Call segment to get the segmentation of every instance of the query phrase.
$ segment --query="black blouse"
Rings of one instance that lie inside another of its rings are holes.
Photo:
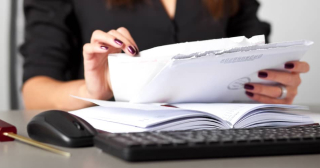
[[[176,11],[174,20],[170,20],[160,0],[151,0],[150,3],[142,3],[136,4],[131,8],[107,8],[105,0],[25,0],[24,5],[24,10],[26,19],[25,42],[21,48],[21,52],[24,57],[24,63],[23,82],[34,76],[44,75],[58,80],[65,81],[84,78],[82,51],[82,47],[85,43],[89,43],[93,31],[97,29],[107,31],[121,27],[126,27],[130,32],[141,51],[156,46],[181,42],[219,38],[237,36],[243,36],[250,37],[254,35],[264,34],[268,37],[270,30],[270,26],[266,23],[259,21],[257,17],[257,10],[260,4],[255,0],[240,0],[240,8],[237,14],[231,17],[224,17],[216,21],[203,4],[201,0],[177,0]]]

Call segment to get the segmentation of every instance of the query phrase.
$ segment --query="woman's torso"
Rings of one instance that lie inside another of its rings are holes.
[[[104,31],[108,31],[112,29],[116,29],[120,27],[126,27],[130,32],[137,44],[140,50],[151,48],[156,46],[182,42],[218,38],[226,37],[226,19],[214,20],[204,6],[201,0],[177,0],[176,11],[173,21],[170,19],[163,6],[160,0],[153,0],[148,3],[142,3],[136,4],[132,7],[115,7],[111,9],[107,9],[105,2],[105,0],[73,0],[75,14],[77,17],[83,44],[89,42],[93,31],[99,29]]]
[[[257,34],[265,34],[267,29],[262,26],[255,15],[259,4],[254,0],[242,0],[240,6],[240,11],[238,15],[232,19],[226,15],[218,20],[213,17],[201,0],[177,0],[175,15],[173,20],[170,19],[165,9],[160,0],[148,0],[144,3],[137,3],[130,7],[116,7],[108,8],[106,4],[106,0],[56,0],[52,1],[36,0],[26,0],[25,5],[27,16],[26,42],[21,50],[25,58],[24,73],[24,81],[36,75],[46,75],[59,80],[63,80],[84,79],[83,73],[82,46],[86,43],[90,43],[90,39],[93,32],[97,29],[107,31],[121,27],[126,27],[130,32],[140,50],[143,50],[158,46],[163,45],[181,42],[221,38],[230,36],[241,35],[251,36]],[[51,71],[56,67],[62,67],[63,69],[55,69],[56,72]],[[47,13],[49,17],[43,16],[41,12]],[[49,42],[41,37],[50,38]],[[246,7],[241,10],[241,5]],[[244,25],[240,22],[244,19]],[[38,11],[33,12],[26,9]],[[48,32],[54,34],[45,34]],[[42,22],[43,26],[39,26]],[[39,67],[39,60],[41,64]]]

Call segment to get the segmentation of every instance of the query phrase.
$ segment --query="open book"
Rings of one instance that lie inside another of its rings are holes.
[[[136,103],[225,103],[252,102],[252,100],[245,95],[243,85],[247,83],[259,83],[271,85],[278,85],[276,83],[258,78],[258,71],[266,69],[271,69],[285,71],[284,64],[289,61],[293,61],[300,60],[313,43],[312,41],[302,40],[298,41],[264,44],[264,36],[255,36],[249,39],[242,37],[209,40],[168,45],[157,47],[140,52],[140,57],[135,57],[129,56],[123,53],[111,54],[108,56],[111,83],[116,101],[120,101]]]
[[[232,104],[222,103],[218,104],[214,103],[202,104],[195,103],[185,104],[172,104],[173,107],[162,106],[158,104],[135,104],[124,102],[111,102],[98,100],[79,98],[83,100],[92,102],[100,106],[86,108],[69,112],[84,119],[97,129],[109,132],[133,132],[156,131],[181,130],[217,129],[261,127],[271,127],[305,125],[314,123],[311,118],[303,115],[303,110],[309,109],[305,106],[289,105],[263,104]]]

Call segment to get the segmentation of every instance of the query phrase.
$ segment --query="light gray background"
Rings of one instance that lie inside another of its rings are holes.
[[[308,52],[304,57],[303,60],[308,62],[310,64],[311,68],[310,72],[306,74],[301,75],[302,79],[302,83],[299,88],[299,92],[294,102],[295,104],[318,105],[320,104],[320,97],[319,99],[320,91],[319,87],[320,77],[320,33],[320,9],[319,11],[320,1],[318,0],[260,0],[261,6],[259,13],[260,18],[269,22],[272,24],[272,29],[271,42],[277,42],[291,40],[307,39],[315,42],[314,46]]]
[[[303,60],[308,62],[311,66],[311,72],[302,75],[303,82],[299,89],[299,93],[295,100],[294,104],[316,105],[320,105],[320,99],[318,98],[319,92],[318,85],[320,81],[319,77],[320,69],[320,48],[318,43],[320,43],[320,26],[319,22],[320,12],[319,13],[320,0],[260,0],[261,6],[259,13],[259,17],[263,20],[270,22],[272,26],[271,42],[278,42],[283,41],[305,39],[312,40],[316,43],[309,52],[305,56]],[[10,0],[1,0],[0,11],[0,86],[0,111],[8,110],[9,108],[9,66],[9,45],[8,41],[9,37],[10,7]],[[21,23],[17,25],[21,26]]]
[[[8,73],[9,67],[9,40],[10,10],[10,1],[12,0],[1,0],[0,3],[0,111],[9,109],[9,71]]]

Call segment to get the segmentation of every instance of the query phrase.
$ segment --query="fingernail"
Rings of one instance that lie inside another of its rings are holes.
[[[123,45],[123,42],[117,39],[114,39],[115,43],[121,46]]]
[[[292,63],[286,63],[285,65],[285,69],[293,69],[294,68],[294,64]]]
[[[106,46],[100,46],[100,48],[104,50],[108,50],[108,47]]]
[[[134,55],[136,52],[136,50],[131,46],[130,46],[127,48],[130,53]]]
[[[249,97],[253,97],[255,95],[253,93],[249,92],[245,92],[247,96],[248,94]]]
[[[244,87],[245,89],[249,90],[253,90],[254,88],[254,86],[249,84],[245,84]]]
[[[268,73],[264,72],[259,72],[258,75],[258,77],[263,78],[264,78],[268,77]]]

